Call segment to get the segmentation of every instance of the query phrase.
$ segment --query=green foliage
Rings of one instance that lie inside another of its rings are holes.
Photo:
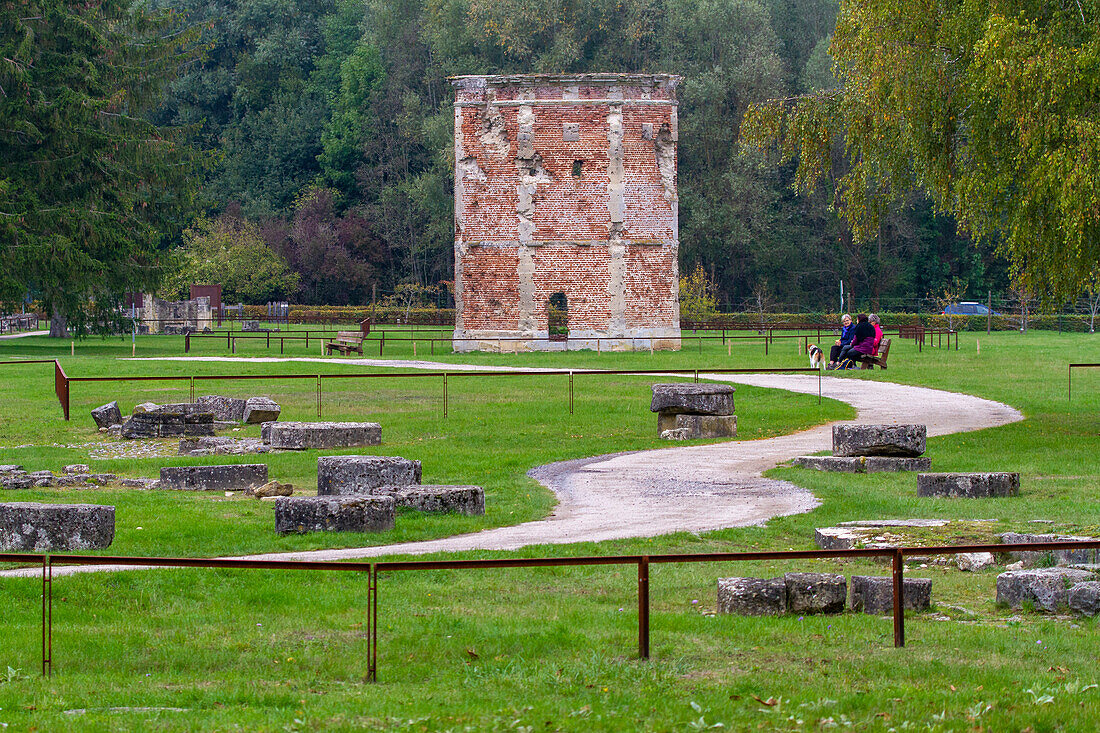
[[[158,276],[158,244],[177,233],[192,207],[200,156],[181,142],[179,130],[151,123],[141,116],[160,96],[183,64],[195,56],[193,31],[167,32],[177,21],[171,13],[151,13],[142,6],[116,0],[87,3],[40,0],[0,6],[0,127],[5,130],[0,147],[0,299],[18,300],[31,291],[53,315],[54,335],[65,335],[66,321],[77,334],[109,330],[118,320],[117,305],[123,291],[154,285]]]
[[[187,297],[189,284],[221,284],[223,303],[241,302],[259,303],[290,298],[297,290],[300,278],[289,266],[285,260],[266,245],[256,225],[240,219],[223,217],[216,220],[200,219],[184,233],[184,245],[173,252],[173,264],[166,278],[164,288],[169,295],[179,298]]]
[[[747,115],[749,137],[760,147],[777,145],[780,161],[798,160],[795,187],[810,191],[832,170],[833,157],[841,146],[852,164],[836,183],[836,200],[859,240],[876,237],[890,202],[903,201],[914,190],[928,196],[938,211],[952,214],[967,232],[1006,253],[1022,286],[1049,301],[1075,297],[1100,254],[1100,120],[1095,103],[1100,86],[1100,20],[1094,0],[1055,6],[1034,0],[990,4],[948,3],[913,12],[913,5],[892,0],[844,0],[830,48],[840,89],[759,105]]]

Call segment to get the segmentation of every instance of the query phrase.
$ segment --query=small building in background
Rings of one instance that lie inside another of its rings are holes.
[[[676,90],[681,77],[665,74],[455,76],[455,289],[456,323],[453,339],[455,351],[558,349],[678,349],[680,345],[678,292],[677,109]]]

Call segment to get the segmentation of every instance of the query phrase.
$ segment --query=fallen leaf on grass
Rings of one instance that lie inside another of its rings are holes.
[[[779,702],[775,697],[770,697],[766,700],[762,699],[756,695],[752,693],[751,697],[759,703],[769,707],[774,706]]]

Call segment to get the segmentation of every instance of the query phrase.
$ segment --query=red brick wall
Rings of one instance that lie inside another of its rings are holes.
[[[513,331],[521,328],[522,311],[519,206],[522,174],[517,165],[520,105],[526,100],[562,100],[567,93],[581,98],[577,103],[527,105],[534,115],[533,146],[542,162],[534,192],[530,256],[534,262],[533,287],[526,294],[536,329],[546,329],[548,297],[556,292],[566,293],[570,329],[607,331],[614,317],[611,246],[626,245],[620,291],[627,329],[670,328],[679,324],[676,288],[677,221],[674,168],[672,181],[661,182],[654,141],[662,127],[676,135],[675,104],[646,104],[651,100],[672,99],[673,93],[667,84],[599,82],[582,78],[553,80],[513,78],[480,84],[457,81],[456,120],[456,281],[460,291],[461,327],[468,331]],[[614,107],[622,112],[622,157],[625,205],[621,232],[613,241],[609,199],[609,115]],[[579,125],[579,140],[562,139],[566,122]],[[484,136],[492,117],[505,134]],[[581,161],[580,176],[574,176],[574,160]],[[489,105],[493,101],[514,100],[515,104]],[[623,101],[603,101],[620,93]]]

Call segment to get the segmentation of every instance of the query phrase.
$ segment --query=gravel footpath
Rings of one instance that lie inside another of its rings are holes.
[[[764,524],[769,518],[812,511],[819,503],[810,491],[788,482],[764,478],[760,474],[796,456],[831,449],[831,425],[824,425],[793,434],[763,439],[655,449],[555,463],[535,468],[528,473],[555,493],[560,503],[545,519],[436,540],[369,547],[251,555],[250,559],[330,561],[391,555],[482,550],[513,550],[530,545],[587,542]],[[857,422],[926,424],[930,436],[994,427],[1024,419],[1021,413],[1007,405],[968,395],[878,381],[825,377],[821,379],[822,396],[853,404],[858,413]],[[814,394],[818,392],[818,377],[801,375],[707,375],[707,379]],[[55,574],[119,569],[105,565],[54,569]],[[40,575],[40,570],[2,572],[0,576],[17,574]],[[411,366],[409,362],[388,361],[384,366]],[[442,364],[423,362],[427,368],[438,369]]]

